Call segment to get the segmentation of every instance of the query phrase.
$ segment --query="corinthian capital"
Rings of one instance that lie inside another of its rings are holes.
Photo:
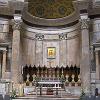
[[[44,39],[44,35],[40,34],[36,34],[35,36],[36,40],[43,40]]]
[[[20,25],[21,27],[22,20],[14,20],[12,21],[13,25],[13,29],[16,30],[20,30]]]
[[[81,29],[88,29],[89,26],[88,25],[89,19],[82,19],[80,20],[81,24]]]
[[[66,39],[67,38],[67,34],[63,34],[63,33],[59,35],[59,39],[62,40]]]

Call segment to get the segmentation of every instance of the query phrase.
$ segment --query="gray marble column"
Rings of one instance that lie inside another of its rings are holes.
[[[90,58],[91,68],[91,72],[95,72],[96,70],[95,59],[95,55],[94,46],[91,46],[90,49]]]
[[[11,45],[9,45],[7,55],[7,71],[10,72],[11,70],[11,65],[12,53],[12,49]]]
[[[42,65],[43,63],[43,41],[44,35],[40,34],[36,34],[35,39],[36,37],[36,43],[35,41],[36,45],[36,51],[35,49],[36,53],[36,59],[35,59],[37,67],[38,65]]]
[[[12,76],[12,80],[15,84],[18,83],[19,83],[20,79],[19,81],[20,77],[19,79],[21,73],[20,69],[21,71],[20,66],[20,57],[19,59],[20,55],[20,30],[21,20],[19,19],[14,19],[13,22],[13,35],[12,48],[12,63],[11,68]]]
[[[60,42],[59,40],[60,44],[59,47],[60,45],[59,49],[60,48],[59,52],[60,50],[59,54],[60,52],[60,56],[59,59],[60,57],[59,64],[61,66],[66,66],[67,62],[67,39],[66,41],[67,37],[67,34],[60,34],[59,36]]]
[[[95,91],[96,85],[95,85],[96,73],[95,75],[96,71],[95,58],[94,46],[92,45],[91,44],[90,53],[90,60],[91,70],[90,68],[91,72],[91,88],[90,88],[92,96],[93,95],[95,95]]]
[[[96,80],[100,80],[100,70],[99,57],[99,51],[95,51],[95,55],[96,65]]]
[[[81,76],[82,84],[83,88],[86,93],[90,93],[90,59],[89,44],[89,37],[88,22],[88,17],[87,16],[83,16],[81,19],[81,36],[82,42],[81,46],[82,44],[81,48],[82,46],[81,57],[81,63],[80,67],[81,71]]]

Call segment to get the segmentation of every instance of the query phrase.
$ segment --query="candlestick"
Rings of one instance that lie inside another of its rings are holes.
[[[23,75],[23,65],[22,68],[21,72]]]

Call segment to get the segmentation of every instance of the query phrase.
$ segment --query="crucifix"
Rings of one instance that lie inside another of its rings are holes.
[[[49,63],[50,68],[52,63],[50,60]]]
[[[51,72],[52,60],[50,58],[48,62],[49,64],[49,77],[51,77],[51,76],[52,70]]]
[[[49,64],[50,69],[52,65],[52,60],[50,59],[48,62]]]

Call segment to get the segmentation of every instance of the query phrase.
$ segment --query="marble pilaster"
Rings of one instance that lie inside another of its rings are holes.
[[[79,66],[80,64],[80,52],[79,54],[80,50],[80,40],[79,31],[74,31],[67,34],[67,56],[66,54],[67,58],[67,65],[69,66],[74,65],[72,66],[76,65]]]
[[[60,50],[60,56],[59,65],[62,66],[66,66],[67,60],[67,42],[66,37],[67,39],[67,34],[61,34],[59,35],[60,41],[59,40],[60,44],[59,46]]]
[[[35,60],[37,66],[40,65],[44,64],[43,63],[43,41],[44,35],[40,34],[36,34],[35,39],[36,37],[36,51],[35,49],[36,53],[36,60],[35,58],[36,62]]]
[[[82,17],[81,15],[81,36],[82,42],[81,46],[82,44],[81,58],[81,63],[80,68],[81,66],[80,70],[81,68],[81,73],[82,85],[86,93],[90,93],[90,59],[89,44],[89,36],[88,23],[88,19],[87,15],[86,15]]]
[[[19,79],[20,75],[18,74],[22,74],[20,72],[21,68],[20,70],[20,58],[19,60],[20,54],[20,30],[21,20],[20,19],[16,19],[12,22],[14,23],[13,28],[13,36],[12,49],[12,63],[11,67],[12,77],[12,81],[14,81],[14,83],[19,83],[20,79],[19,81],[20,77]]]

